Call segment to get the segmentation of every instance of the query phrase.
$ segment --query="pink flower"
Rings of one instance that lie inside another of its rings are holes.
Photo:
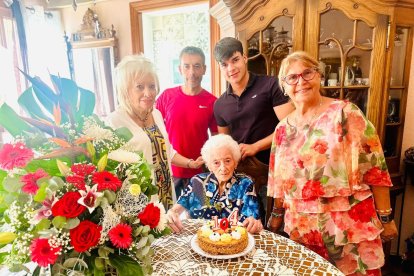
[[[113,228],[108,232],[109,237],[112,243],[118,248],[126,249],[129,248],[132,243],[132,235],[131,237],[132,229],[130,225],[124,224],[120,223],[122,224],[119,224]]]
[[[97,199],[103,196],[103,193],[99,192],[97,192],[97,189],[98,185],[96,184],[91,188],[88,186],[85,187],[86,191],[82,190],[78,191],[81,195],[81,199],[80,197],[77,202],[82,205],[88,208],[89,212],[92,213],[99,203]]]
[[[0,167],[6,170],[11,170],[16,167],[22,168],[26,166],[28,162],[32,159],[34,155],[31,149],[27,148],[23,143],[19,142],[15,144],[5,144],[0,150]]]
[[[61,247],[51,247],[48,241],[48,239],[41,238],[37,238],[32,241],[32,242],[30,246],[31,258],[32,261],[36,262],[39,266],[46,267],[50,264],[54,264],[56,260],[61,249]]]
[[[39,169],[34,173],[29,173],[21,177],[21,181],[26,184],[22,187],[22,191],[26,193],[34,195],[40,187],[37,185],[37,181],[41,178],[47,177],[48,175],[43,169]]]

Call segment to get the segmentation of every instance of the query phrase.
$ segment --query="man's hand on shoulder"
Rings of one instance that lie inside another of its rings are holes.
[[[255,144],[244,144],[243,143],[239,144],[239,145],[241,153],[241,158],[243,161],[246,157],[251,156],[255,156],[259,149]]]

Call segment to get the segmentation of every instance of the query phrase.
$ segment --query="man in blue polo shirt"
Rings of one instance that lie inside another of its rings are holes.
[[[239,144],[243,160],[239,164],[237,170],[245,173],[254,178],[256,191],[261,202],[261,216],[264,221],[266,209],[267,179],[270,150],[273,132],[279,121],[293,111],[293,106],[288,102],[289,98],[281,91],[276,77],[254,75],[256,74],[247,71],[247,57],[243,53],[243,47],[240,41],[231,37],[225,37],[218,42],[214,49],[214,56],[220,67],[221,72],[229,85],[226,90],[214,104],[214,113],[218,127],[218,132],[231,135]],[[267,210],[269,214],[273,210]]]

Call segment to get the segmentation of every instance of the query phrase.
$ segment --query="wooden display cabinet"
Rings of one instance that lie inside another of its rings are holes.
[[[221,0],[211,10],[212,15],[216,18],[221,28],[221,37],[234,36],[242,41],[248,60],[249,70],[259,73],[277,76],[281,60],[288,54],[296,50],[305,50],[318,59],[326,78],[322,84],[326,96],[350,100],[359,106],[374,125],[383,142],[389,168],[395,182],[399,181],[401,147],[412,45],[412,29],[414,25],[414,1],[344,0],[289,0],[285,1],[273,0],[253,0],[249,1]],[[283,31],[288,32],[283,42],[279,34]],[[328,79],[336,79],[337,83],[330,81],[328,86]]]

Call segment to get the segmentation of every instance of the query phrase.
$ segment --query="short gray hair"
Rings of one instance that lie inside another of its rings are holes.
[[[159,93],[159,80],[153,63],[142,54],[137,55],[129,55],[124,57],[121,61],[116,67],[114,71],[114,81],[116,88],[119,105],[122,108],[126,109],[127,112],[132,113],[132,109],[128,95],[128,89],[135,79],[140,79],[146,76],[151,76],[155,81],[156,86],[157,94]]]
[[[184,48],[183,47],[182,52],[181,50],[179,58],[181,63],[181,59],[184,54],[195,55],[201,56],[203,65],[205,65],[205,55],[202,49],[194,46],[188,46]]]
[[[206,141],[201,150],[201,154],[204,161],[208,168],[211,163],[212,162],[214,157],[212,155],[214,149],[226,148],[230,150],[232,154],[234,160],[237,164],[240,160],[241,156],[240,149],[238,144],[230,135],[224,134],[219,134],[212,136]]]

